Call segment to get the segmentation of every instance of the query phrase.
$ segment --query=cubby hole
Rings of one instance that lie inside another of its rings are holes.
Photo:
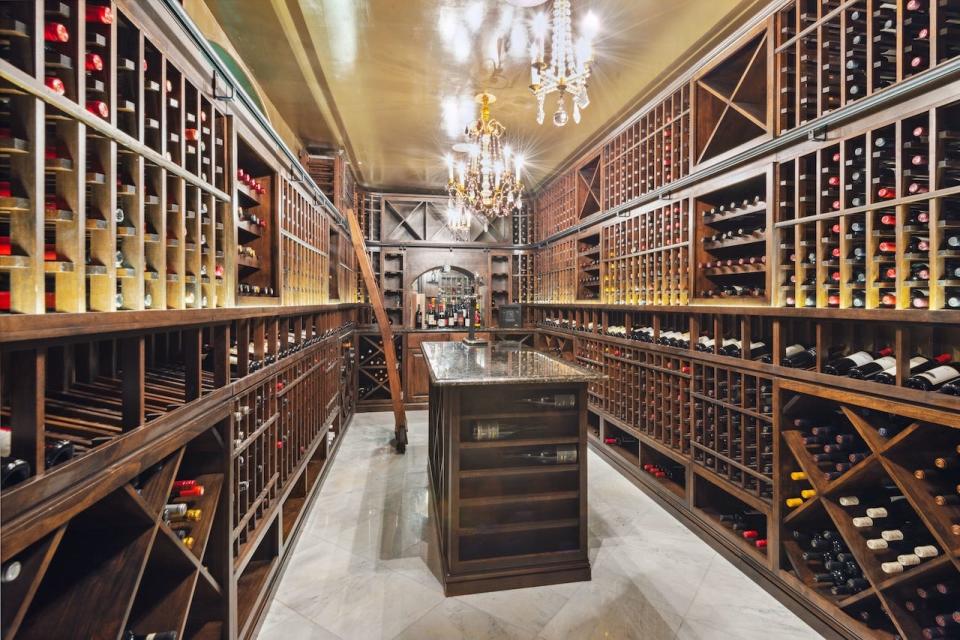
[[[693,494],[693,508],[695,512],[713,523],[715,529],[725,533],[727,538],[749,555],[759,559],[766,558],[767,552],[768,518],[766,510],[758,510],[756,506],[735,497],[695,472]]]
[[[278,519],[275,518],[238,576],[236,588],[238,629],[246,629],[253,613],[266,593],[264,589],[276,570],[279,560],[278,554],[280,545]]]
[[[139,116],[141,109],[139,88],[143,62],[140,53],[140,33],[122,12],[115,12],[117,46],[116,75],[116,123],[118,128],[135,139],[140,139]]]
[[[94,637],[101,634],[119,635],[134,592],[141,578],[156,531],[153,514],[146,513],[126,487],[121,487],[70,520],[19,631],[26,637],[58,637],[62,632],[63,620],[70,619],[73,633],[80,637]],[[97,616],[82,615],[92,610],[100,612]]]
[[[577,298],[589,300],[600,298],[600,236],[599,232],[579,236],[578,242],[578,289]]]
[[[640,451],[640,469],[662,486],[680,499],[685,499],[686,493],[686,466],[679,463],[673,458],[663,454],[650,446],[644,445]]]
[[[947,630],[956,625],[955,619],[952,615],[956,608],[956,593],[960,586],[960,576],[955,566],[943,560],[942,556],[940,561],[927,561],[896,579],[887,581],[889,586],[883,587],[883,596],[890,614],[907,633],[917,634],[917,637],[946,637]]]
[[[535,523],[528,524],[529,530],[512,530],[508,536],[499,531],[487,534],[481,533],[460,536],[459,544],[461,561],[483,560],[488,558],[518,556],[534,553],[573,551],[579,548],[580,531],[578,525],[562,526],[566,520],[556,522],[561,526],[547,526],[555,523],[544,523],[539,529]]]
[[[767,254],[767,239],[766,235],[768,214],[766,186],[766,173],[697,197],[695,204],[698,273],[696,295],[701,298],[734,298],[741,301],[766,299],[765,282]]]
[[[787,565],[796,578],[815,593],[839,606],[846,605],[851,597],[871,588],[870,582],[865,575],[858,560],[851,552],[842,534],[819,500],[810,500],[806,506],[790,514],[789,521],[784,522],[781,532],[781,543]]]
[[[828,400],[802,394],[785,394],[781,407],[780,430],[790,450],[810,476],[815,477],[819,487],[836,481],[865,463],[872,453],[871,448],[853,422],[851,410]]]
[[[603,429],[603,441],[605,446],[613,453],[634,466],[639,464],[640,443],[636,435],[625,429],[607,420],[604,420]]]
[[[163,76],[164,66],[163,56],[152,42],[145,40],[144,45],[143,95],[144,133],[143,142],[157,153],[163,152],[165,142],[161,128],[163,117],[165,89]]]
[[[469,529],[480,529],[502,525],[525,524],[534,524],[562,520],[570,520],[578,517],[580,504],[579,496],[573,495],[572,497],[546,501],[528,499],[520,503],[514,502],[503,504],[477,505],[469,504],[461,507],[459,517],[460,526]]]
[[[845,51],[844,68],[846,88],[845,102],[848,104],[867,95],[869,88],[867,82],[867,72],[868,64],[867,51],[868,43],[866,29],[866,23],[868,19],[867,5],[866,1],[861,0],[848,5],[844,10],[846,27],[843,37],[845,41]]]
[[[237,174],[235,183],[239,202],[237,212],[238,254],[237,258],[238,274],[238,291],[242,303],[244,297],[276,297],[277,278],[275,259],[278,241],[277,216],[273,207],[275,182],[276,178],[271,168],[244,139],[237,138]]]
[[[16,0],[4,3],[0,9],[0,58],[10,63],[30,76],[34,75],[35,64],[34,33],[36,3],[32,0]],[[47,16],[47,22],[45,26],[58,36],[57,40],[48,41],[47,44],[56,46],[55,51],[59,53],[69,41],[69,36],[75,32],[76,20],[68,6],[66,12]],[[59,29],[47,25],[60,25]],[[70,71],[72,64],[65,70]]]

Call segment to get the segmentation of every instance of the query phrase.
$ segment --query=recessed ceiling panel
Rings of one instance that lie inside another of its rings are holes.
[[[205,0],[281,114],[306,143],[346,147],[362,184],[381,189],[441,189],[445,184],[444,154],[460,139],[464,122],[477,114],[472,96],[486,90],[498,96],[491,113],[507,127],[507,138],[528,157],[527,184],[536,184],[623,114],[657,79],[674,72],[686,52],[712,42],[737,25],[759,2],[719,0],[573,0],[574,24],[589,10],[600,16],[601,26],[590,92],[591,102],[578,126],[571,123],[560,130],[548,122],[536,125],[536,104],[528,89],[527,24],[536,11],[549,11],[550,2],[528,9],[502,0]]]

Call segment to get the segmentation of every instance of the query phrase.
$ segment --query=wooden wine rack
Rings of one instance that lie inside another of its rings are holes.
[[[818,4],[813,2],[787,2],[776,14],[777,45],[776,56],[781,96],[778,123],[782,132],[874,94],[943,63],[960,53],[948,25],[957,8],[951,3],[899,3],[893,6],[872,0],[856,0]]]
[[[951,238],[960,234],[956,208],[960,206],[947,125],[960,109],[960,103],[953,102],[920,109],[907,117],[890,116],[874,119],[871,130],[832,142],[779,164],[778,248],[780,253],[780,303],[785,306],[849,308],[921,308],[942,309],[949,306],[960,282],[953,272],[960,254]]]
[[[849,638],[920,637],[920,628],[931,624],[904,607],[913,590],[928,583],[960,580],[960,559],[954,532],[959,512],[954,505],[935,505],[935,495],[953,489],[914,478],[914,470],[932,467],[935,455],[950,455],[960,441],[960,398],[902,387],[906,366],[901,364],[893,386],[819,373],[834,344],[875,351],[892,344],[902,353],[957,353],[957,326],[941,313],[929,313],[925,323],[888,323],[876,315],[893,317],[904,312],[865,311],[857,321],[847,320],[828,309],[788,310],[699,307],[697,312],[665,306],[630,308],[620,305],[534,305],[538,347],[607,375],[607,379],[589,385],[588,400],[593,430],[590,444],[619,470],[633,478],[689,525],[715,541],[717,546],[760,572],[760,582],[784,600],[804,603],[801,613],[813,623]],[[895,576],[880,572],[880,558],[870,552],[837,501],[839,497],[873,490],[887,480],[906,496],[928,532],[920,536],[939,548],[941,555]],[[836,529],[853,552],[871,586],[862,591],[836,597],[813,581],[813,570],[803,562],[792,531]],[[868,455],[844,474],[827,479],[804,446],[793,420],[835,415],[839,410]],[[723,523],[720,515],[748,510],[762,513],[767,546],[759,549]],[[770,363],[722,354],[717,346],[732,339],[771,345]],[[787,368],[781,355],[788,344],[812,345],[819,355],[813,369]],[[692,339],[686,347],[661,342],[668,332],[689,332]],[[811,489],[817,493],[797,508],[787,508],[785,501]],[[698,349],[699,337],[715,340],[709,352]],[[804,471],[810,481],[791,480],[794,471]],[[868,610],[873,614],[870,628],[861,623]],[[656,477],[646,470],[651,464],[660,471]],[[876,615],[882,606],[889,614]]]
[[[641,196],[664,186],[688,174],[690,163],[690,115],[689,90],[687,86],[681,86],[678,90],[621,127],[603,147],[603,161],[601,173],[603,200],[603,210],[614,209]]]
[[[291,156],[246,100],[223,101],[237,86],[214,56],[187,39],[172,19],[180,7],[119,2],[44,2],[24,0],[2,5],[9,45],[0,60],[0,245],[0,312],[37,314],[61,312],[213,308],[281,301],[280,269],[298,267],[324,283],[328,275],[309,271],[328,254],[327,239],[307,238],[284,217],[295,213],[285,205],[299,170],[288,171]],[[330,202],[313,183],[301,182],[295,190],[311,205],[318,224],[343,226]],[[290,292],[292,303],[323,303],[328,293],[299,282]],[[36,47],[47,25],[63,36]],[[339,276],[349,282],[352,261],[346,256]],[[87,5],[104,17],[85,21]],[[300,244],[281,241],[281,226]],[[244,181],[243,174],[256,180],[255,189]],[[182,49],[187,53],[170,57],[166,52]]]
[[[12,457],[29,462],[33,475],[3,490],[0,500],[5,519],[2,563],[20,562],[22,575],[3,589],[2,625],[4,637],[41,638],[60,635],[52,626],[66,617],[76,621],[78,637],[116,636],[128,629],[140,633],[171,630],[190,638],[251,637],[257,627],[273,583],[286,560],[304,512],[352,415],[353,342],[354,308],[326,307],[209,311],[205,318],[189,310],[164,314],[134,312],[113,331],[78,314],[52,331],[65,330],[70,338],[57,337],[34,318],[8,318],[0,348],[2,415],[12,432]],[[183,501],[169,498],[174,479],[195,480],[205,487],[202,496],[190,500],[189,508],[201,510],[200,520],[174,523],[189,526],[189,546],[160,517],[164,504]],[[51,463],[48,446],[66,441],[74,454]]]
[[[577,287],[577,249],[575,240],[571,239],[556,243],[539,251],[535,256],[536,287],[533,300],[542,301],[571,301],[575,299]]]
[[[603,260],[601,301],[624,304],[686,304],[689,298],[688,291],[689,247],[687,201],[679,201],[668,206],[655,208],[603,226],[600,231],[601,241],[598,248]]]

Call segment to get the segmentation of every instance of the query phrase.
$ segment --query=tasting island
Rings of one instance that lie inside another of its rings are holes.
[[[578,581],[591,579],[587,551],[586,430],[587,384],[601,376],[511,341],[482,346],[471,346],[458,342],[423,342],[422,349],[429,372],[429,476],[438,531],[441,579],[447,596]]]

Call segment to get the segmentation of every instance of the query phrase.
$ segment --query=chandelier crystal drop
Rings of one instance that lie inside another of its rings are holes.
[[[593,13],[588,13],[583,22],[580,37],[575,41],[573,36],[571,0],[553,0],[552,20],[542,13],[532,19],[531,70],[531,82],[530,89],[536,98],[538,107],[537,122],[542,125],[545,118],[545,102],[548,95],[558,93],[557,107],[553,115],[554,126],[563,127],[569,119],[565,97],[570,96],[573,122],[580,123],[581,111],[589,106],[590,102],[587,88],[593,56],[593,38],[596,34],[598,23]],[[549,63],[546,60],[546,43],[552,28]]]
[[[484,92],[475,98],[482,105],[480,118],[470,123],[465,130],[466,141],[454,146],[454,153],[448,154],[446,160],[448,171],[448,220],[455,220],[469,228],[469,217],[472,212],[485,224],[498,218],[507,217],[521,210],[523,187],[520,177],[524,159],[501,141],[506,130],[501,123],[491,118],[489,105],[495,102],[495,97]]]

